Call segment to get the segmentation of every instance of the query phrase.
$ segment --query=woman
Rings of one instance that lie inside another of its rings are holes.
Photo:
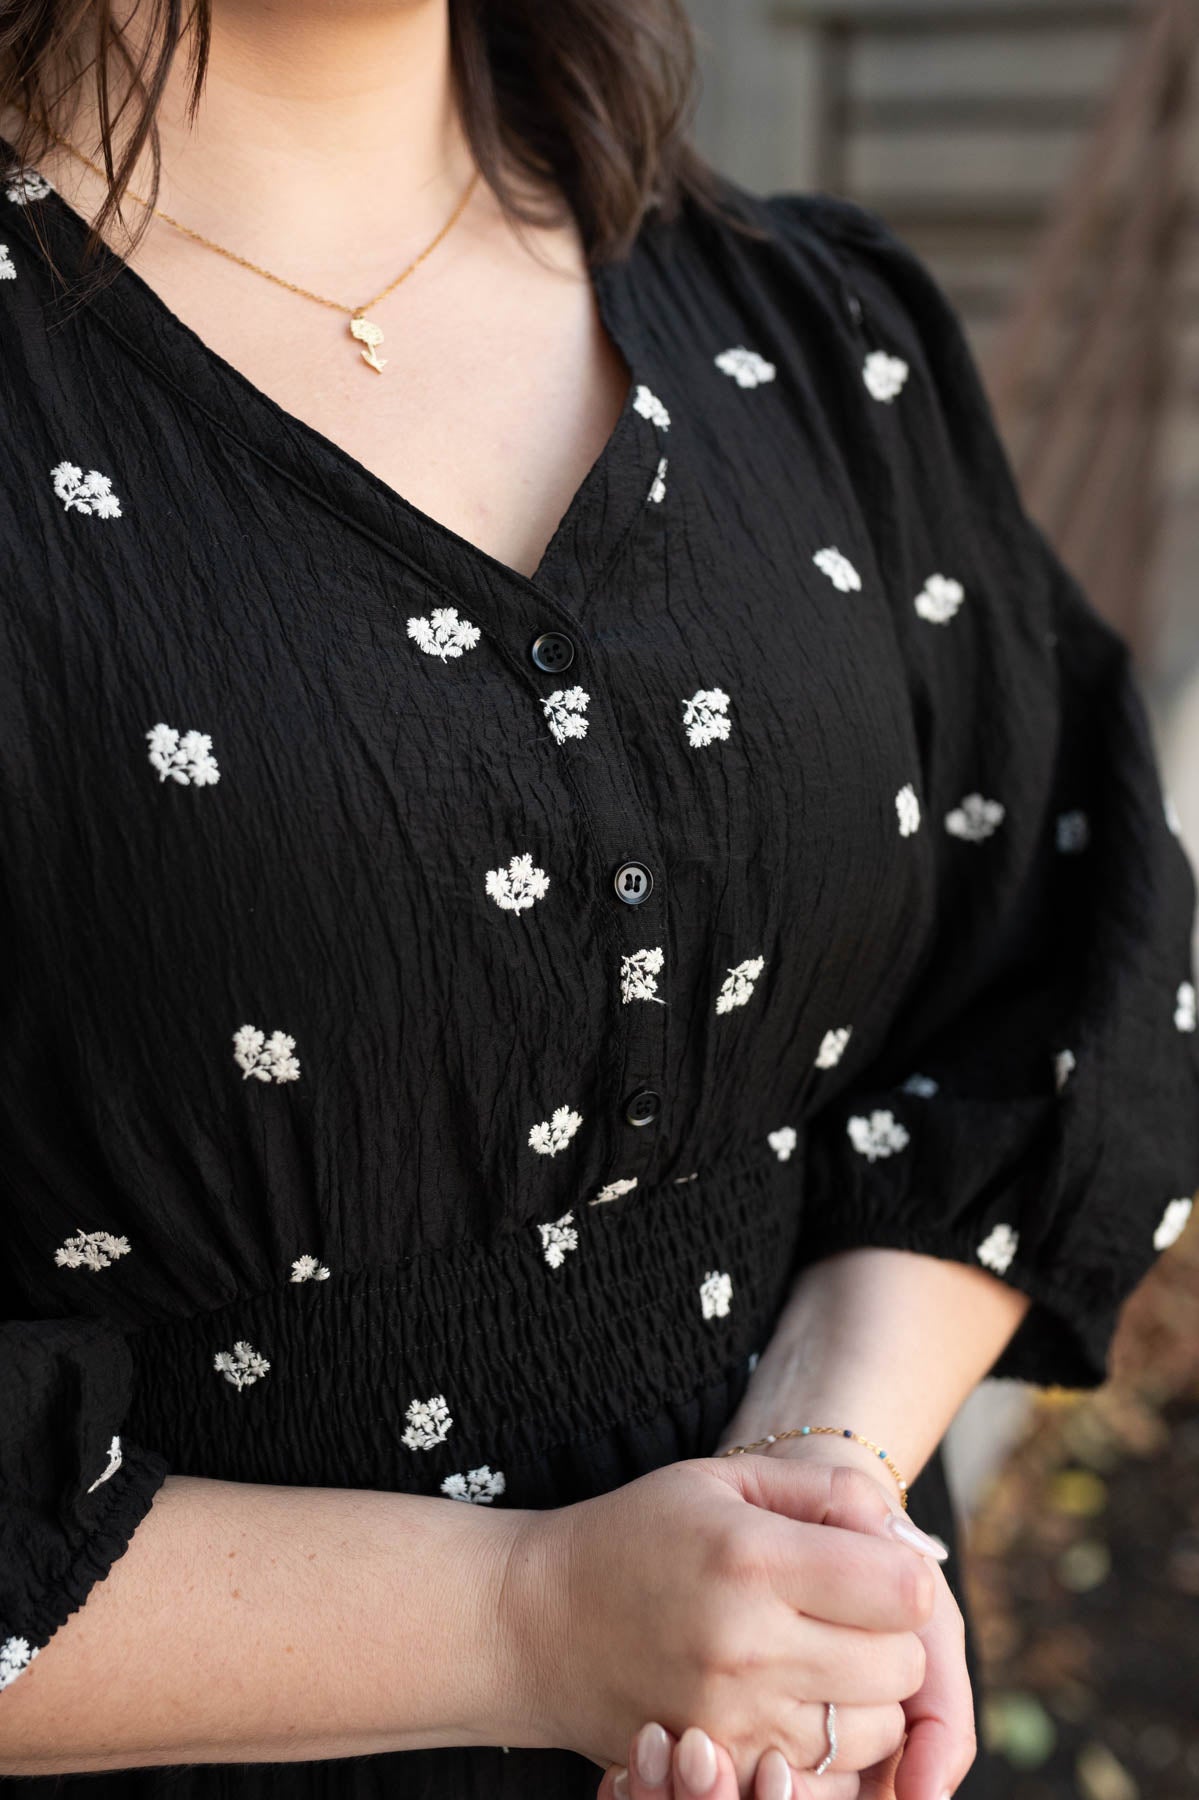
[[[1184,1221],[1199,1174],[1190,868],[1171,823],[1128,657],[1023,513],[955,317],[920,262],[874,217],[828,197],[752,198],[710,177],[684,143],[687,35],[674,0],[304,0],[280,13],[256,0],[111,16],[108,4],[0,3],[4,414],[3,881],[11,943],[1,1035],[5,1206],[0,1768],[36,1794],[549,1796],[708,1794],[973,1795],[981,1775],[940,1440],[960,1401],[987,1372],[1084,1388],[1100,1383],[1120,1303]]]

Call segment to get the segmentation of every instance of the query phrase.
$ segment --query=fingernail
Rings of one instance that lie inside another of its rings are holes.
[[[792,1778],[788,1762],[777,1748],[770,1748],[760,1760],[758,1774],[758,1800],[792,1800]]]
[[[623,1767],[618,1770],[613,1779],[613,1792],[617,1800],[629,1800],[629,1781],[627,1769]]]
[[[670,1772],[671,1744],[668,1734],[661,1725],[655,1722],[649,1722],[641,1728],[634,1741],[633,1758],[639,1778],[648,1786],[657,1787],[665,1784]]]
[[[948,1558],[949,1551],[942,1541],[924,1532],[902,1513],[890,1512],[886,1521],[886,1528],[902,1541],[917,1550],[942,1562]]]
[[[706,1795],[715,1783],[717,1775],[717,1759],[712,1741],[702,1729],[693,1726],[686,1729],[679,1741],[677,1755],[678,1773],[688,1793],[698,1796]]]

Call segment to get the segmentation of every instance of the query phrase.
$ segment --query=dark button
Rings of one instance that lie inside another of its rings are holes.
[[[550,631],[541,634],[532,642],[530,654],[536,666],[546,672],[557,673],[566,669],[574,660],[575,651],[572,639],[562,632]]]
[[[614,879],[615,889],[621,900],[630,905],[639,904],[648,897],[653,885],[653,877],[649,869],[642,863],[631,861],[621,865],[616,872]]]
[[[635,1092],[626,1103],[625,1116],[628,1123],[636,1127],[647,1125],[657,1118],[661,1104],[661,1095],[653,1090],[646,1089]]]

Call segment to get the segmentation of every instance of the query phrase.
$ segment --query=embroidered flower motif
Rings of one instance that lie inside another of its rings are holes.
[[[892,356],[878,349],[868,354],[862,368],[863,381],[874,400],[890,403],[901,392],[910,372],[907,364],[903,359]]]
[[[1017,1248],[1019,1235],[1009,1224],[1001,1223],[993,1227],[976,1252],[978,1260],[997,1274],[1002,1275],[1007,1271]]]
[[[664,953],[661,947],[639,949],[621,958],[621,979],[623,1002],[628,1003],[634,1000],[650,1000],[660,1004],[664,1003],[656,992],[657,984],[656,977],[663,967]]]
[[[0,243],[0,279],[15,279],[17,274],[16,268],[12,261],[7,245]]]
[[[614,1201],[633,1189],[638,1185],[638,1177],[617,1179],[603,1186],[599,1193],[588,1202],[592,1205]]]
[[[753,1352],[748,1356],[746,1365],[747,1371],[752,1374],[756,1368],[760,1360],[760,1352]]]
[[[674,1178],[674,1183],[678,1184],[691,1181],[696,1179],[698,1175],[698,1171],[694,1171],[687,1175]]]
[[[732,1293],[731,1277],[726,1272],[708,1271],[700,1287],[700,1296],[703,1319],[726,1316],[729,1312]]]
[[[732,723],[728,716],[729,694],[717,688],[710,690],[697,690],[689,699],[683,700],[683,723],[686,729],[689,744],[693,747],[703,747],[717,740],[728,740]]]
[[[714,360],[718,369],[736,381],[740,388],[755,388],[761,384],[772,382],[776,375],[776,367],[756,352],[739,346],[724,351],[716,356]]]
[[[95,1272],[108,1268],[115,1260],[129,1253],[130,1246],[125,1236],[116,1236],[104,1231],[85,1233],[81,1230],[75,1236],[67,1238],[54,1254],[55,1265],[71,1269],[83,1267]]]
[[[914,605],[917,614],[926,621],[941,624],[949,622],[956,614],[964,598],[963,585],[955,579],[939,574],[933,574],[928,577],[922,590],[915,598]]]
[[[939,1090],[939,1085],[936,1080],[921,1073],[914,1073],[906,1079],[902,1085],[901,1091],[923,1098],[932,1098]]]
[[[219,767],[211,752],[212,742],[211,736],[192,730],[182,734],[164,723],[159,723],[145,733],[149,746],[149,761],[159,775],[160,782],[169,779],[181,785],[207,786],[216,784],[220,777]]]
[[[31,1647],[28,1641],[24,1637],[11,1636],[0,1642],[0,1691],[16,1680],[38,1653],[37,1649]]]
[[[1076,1066],[1076,1059],[1073,1051],[1067,1048],[1060,1051],[1054,1056],[1054,1075],[1056,1091],[1060,1093],[1064,1087],[1071,1073]]]
[[[666,494],[666,483],[665,478],[668,465],[668,460],[664,457],[658,463],[655,475],[648,493],[648,502],[659,505],[664,499]]]
[[[489,1504],[505,1491],[505,1477],[501,1471],[493,1472],[488,1465],[483,1465],[464,1474],[459,1473],[450,1475],[443,1480],[440,1491],[451,1498],[477,1504]]]
[[[7,199],[18,205],[22,205],[45,198],[53,189],[50,180],[37,169],[29,166],[6,175],[5,191]]]
[[[1161,1251],[1167,1249],[1176,1242],[1187,1225],[1192,1209],[1193,1201],[1189,1196],[1171,1200],[1167,1205],[1161,1219],[1154,1232],[1153,1243],[1156,1250]]]
[[[887,1157],[905,1147],[909,1141],[909,1134],[904,1126],[896,1120],[890,1110],[876,1109],[867,1117],[860,1115],[851,1116],[847,1123],[847,1132],[855,1149],[872,1162],[881,1157]]]
[[[556,1268],[562,1265],[568,1252],[578,1248],[578,1232],[573,1226],[573,1212],[568,1212],[556,1221],[538,1225],[545,1259],[549,1267]]]
[[[410,1449],[430,1450],[445,1440],[453,1423],[444,1395],[437,1395],[426,1401],[412,1400],[405,1411],[409,1424],[402,1436],[402,1441]]]
[[[1058,815],[1055,826],[1055,839],[1057,851],[1064,853],[1077,853],[1086,848],[1090,838],[1090,830],[1088,816],[1084,811],[1076,809]]]
[[[252,1076],[259,1081],[282,1083],[299,1079],[300,1065],[294,1054],[295,1038],[275,1030],[268,1040],[262,1031],[250,1025],[242,1025],[233,1036],[235,1062],[243,1069],[243,1080]]]
[[[859,591],[863,585],[856,569],[844,554],[834,547],[828,545],[814,553],[812,560],[816,565],[832,582],[835,587],[842,592]]]
[[[945,828],[952,835],[966,841],[977,842],[989,838],[1003,819],[1005,810],[1001,803],[983,797],[980,793],[974,792],[963,797],[959,805],[945,816]]]
[[[550,1120],[537,1123],[531,1129],[527,1142],[535,1151],[552,1156],[567,1145],[582,1123],[582,1115],[566,1106],[560,1106],[554,1111]]]
[[[271,1364],[244,1339],[234,1343],[232,1352],[220,1351],[214,1354],[213,1367],[229,1383],[239,1390],[253,1385],[269,1371]]]
[[[1181,836],[1181,821],[1175,804],[1170,794],[1164,794],[1163,799],[1163,812],[1169,830],[1176,836]]]
[[[580,738],[585,737],[589,722],[581,716],[589,702],[589,696],[579,685],[566,690],[556,690],[542,700],[551,733],[560,744],[569,738]]]
[[[292,1283],[300,1283],[312,1280],[323,1281],[330,1277],[329,1267],[319,1263],[317,1258],[311,1255],[304,1255],[292,1262],[290,1279]]]
[[[719,1013],[725,1013],[738,1006],[744,1005],[751,996],[756,980],[764,968],[764,958],[760,956],[742,962],[730,968],[717,997],[715,1010]]]
[[[767,1142],[781,1163],[789,1160],[797,1145],[798,1135],[794,1127],[786,1126],[767,1133]]]
[[[914,786],[910,783],[905,783],[895,796],[895,801],[900,835],[905,837],[913,834],[919,827],[921,816],[919,801]]]
[[[670,427],[670,415],[666,408],[645,384],[638,384],[634,400],[634,409],[656,427],[664,431]]]
[[[1179,1031],[1192,1032],[1196,1030],[1197,1021],[1196,988],[1190,981],[1183,981],[1177,988],[1174,1016],[1174,1023]]]
[[[110,1443],[108,1454],[108,1461],[106,1467],[93,1483],[85,1490],[89,1494],[112,1477],[121,1466],[123,1456],[119,1436],[113,1436]]]
[[[525,853],[512,856],[507,867],[487,871],[485,882],[486,891],[501,909],[519,911],[530,907],[547,892],[550,880],[542,868],[534,866],[531,854]]]
[[[832,1028],[824,1034],[815,1059],[815,1066],[824,1069],[835,1066],[842,1056],[851,1035],[852,1027]]]
[[[419,616],[409,617],[407,621],[407,635],[414,640],[422,651],[443,660],[460,656],[479,642],[481,635],[480,628],[464,618],[460,620],[456,607],[442,607],[433,609],[428,617]]]
[[[109,519],[122,517],[119,499],[112,491],[111,478],[93,469],[84,474],[79,466],[63,461],[50,471],[56,496],[63,501],[65,511],[76,510],[83,514]]]

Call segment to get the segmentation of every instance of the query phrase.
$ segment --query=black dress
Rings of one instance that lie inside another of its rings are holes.
[[[1195,892],[1122,641],[1099,619],[1023,512],[957,321],[923,266],[874,216],[823,195],[740,201],[758,236],[692,212],[647,223],[630,258],[594,276],[603,316],[632,373],[623,414],[529,580],[427,516],[214,354],[127,265],[84,306],[68,301],[36,241],[36,216],[67,274],[83,245],[84,220],[34,171],[0,185],[2,893],[6,942],[0,1034],[0,1162],[4,1207],[0,1684],[14,1680],[125,1548],[167,1470],[230,1480],[392,1489],[516,1507],[557,1507],[715,1447],[801,1266],[851,1245],[889,1246],[985,1267],[1033,1299],[993,1372],[1043,1384],[1099,1384],[1120,1303],[1184,1222],[1199,1175],[1199,1111],[1191,937]],[[295,1765],[203,1767],[28,1783],[87,1795],[592,1796],[599,1771],[581,1756],[493,1747]],[[912,1516],[955,1542],[940,1454],[913,1485]]]

